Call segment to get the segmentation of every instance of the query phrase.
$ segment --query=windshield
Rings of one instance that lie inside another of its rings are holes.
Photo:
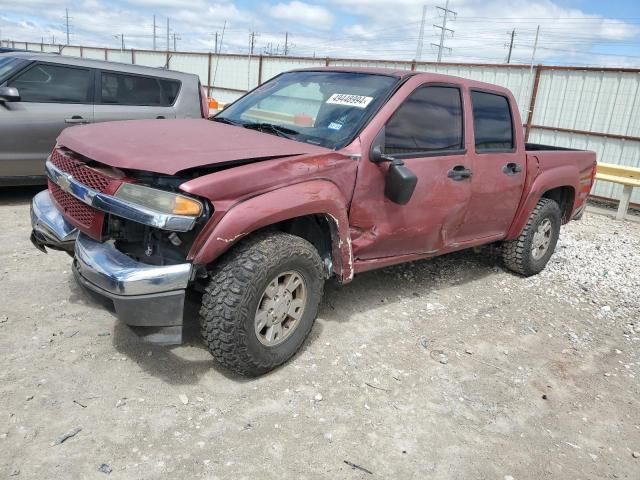
[[[262,85],[215,116],[212,120],[228,123],[333,149],[342,148],[358,133],[371,114],[376,111],[392,91],[399,78],[391,76],[362,73],[327,71],[305,71],[285,73]]]
[[[17,69],[24,64],[24,60],[19,59],[12,57],[0,56],[0,85],[7,78]]]

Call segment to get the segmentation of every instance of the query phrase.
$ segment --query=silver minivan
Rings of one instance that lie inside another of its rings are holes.
[[[38,184],[45,182],[44,164],[61,130],[72,125],[119,120],[179,118],[201,118],[208,115],[206,95],[196,75],[149,67],[55,55],[26,52],[0,53],[0,186]]]

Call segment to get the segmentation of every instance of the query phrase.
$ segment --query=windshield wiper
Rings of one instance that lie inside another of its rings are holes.
[[[274,133],[279,136],[290,139],[294,136],[299,134],[301,132],[285,127],[268,123],[247,123],[242,125],[246,128],[250,129],[254,129],[260,131],[268,131]]]
[[[214,117],[210,119],[217,122],[237,126],[243,126],[245,125],[241,122],[240,122],[223,117]]]

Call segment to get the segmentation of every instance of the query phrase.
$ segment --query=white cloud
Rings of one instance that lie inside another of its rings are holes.
[[[330,11],[321,6],[309,4],[295,0],[287,4],[281,3],[271,7],[267,7],[267,11],[268,15],[275,19],[293,22],[298,22],[306,26],[322,29],[328,29],[334,24],[334,18]]]
[[[126,3],[103,0],[76,0],[70,9],[72,19],[71,44],[119,47],[119,40],[113,36],[124,32],[127,47],[152,48],[152,16],[157,14],[159,47],[164,49],[166,17],[171,17],[171,33],[176,32],[179,50],[213,50],[215,31],[221,33],[223,23],[227,20],[223,48],[224,52],[247,53],[249,32],[257,32],[256,48],[259,52],[269,43],[283,47],[285,31],[289,32],[290,54],[412,60],[416,54],[423,0],[327,0],[322,4],[316,0],[281,0],[270,5],[264,0],[256,0],[258,7],[251,8],[232,0],[131,0]],[[531,61],[536,25],[542,25],[535,62],[638,66],[640,59],[632,49],[640,38],[640,24],[589,14],[576,8],[563,7],[551,0],[450,0],[450,8],[458,12],[458,17],[447,25],[456,32],[452,37],[447,36],[445,45],[453,50],[443,56],[444,61],[501,63],[506,59],[509,31],[516,29],[512,63],[527,63]],[[22,0],[0,10],[0,28],[3,38],[35,42],[55,36],[57,41],[64,38],[63,19],[65,6],[45,8],[45,0]],[[439,41],[439,31],[432,26],[443,21],[432,3],[428,9],[422,60],[435,60],[436,50],[430,45]]]

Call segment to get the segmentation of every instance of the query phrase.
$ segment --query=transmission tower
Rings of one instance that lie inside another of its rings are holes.
[[[427,5],[423,5],[422,14],[422,19],[419,34],[415,59],[419,61],[421,60],[423,47],[424,33],[426,17],[427,9]]]
[[[431,45],[438,49],[437,61],[441,63],[442,53],[445,48],[450,54],[451,49],[444,46],[445,36],[448,31],[452,35],[454,34],[454,30],[447,28],[447,22],[449,19],[449,14],[453,15],[453,21],[457,17],[457,13],[449,9],[449,0],[447,0],[444,7],[437,6],[436,8],[442,12],[443,16],[443,20],[442,25],[433,25],[436,29],[440,29],[440,39],[439,44],[432,43]]]

